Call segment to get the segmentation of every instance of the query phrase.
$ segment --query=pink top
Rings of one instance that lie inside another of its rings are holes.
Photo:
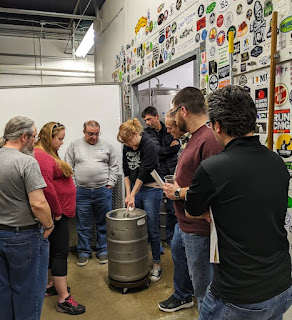
[[[47,200],[49,204],[52,214],[56,217],[60,216],[62,213],[68,217],[75,217],[76,201],[76,188],[73,181],[72,177],[65,177],[54,158],[47,153],[41,149],[35,147],[34,151],[34,155],[40,166],[41,172],[45,181],[48,187],[44,188],[44,193]]]

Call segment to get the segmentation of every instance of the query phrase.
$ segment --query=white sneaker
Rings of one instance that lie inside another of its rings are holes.
[[[156,282],[160,280],[162,271],[162,268],[158,267],[154,267],[151,272],[150,275],[150,281],[152,282]]]

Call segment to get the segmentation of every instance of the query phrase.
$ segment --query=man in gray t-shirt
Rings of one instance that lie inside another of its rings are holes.
[[[117,156],[112,146],[104,139],[100,139],[100,125],[95,121],[91,120],[84,123],[84,137],[70,143],[65,155],[65,160],[70,164],[74,171],[74,179],[77,186],[76,211],[76,224],[78,235],[78,244],[77,248],[78,254],[78,266],[85,266],[92,254],[92,250],[90,245],[91,241],[92,217],[94,217],[96,228],[96,255],[101,264],[107,263],[106,219],[106,213],[112,210],[112,189],[117,181],[118,171],[118,163]]]
[[[47,238],[54,228],[50,209],[42,190],[46,185],[37,162],[33,157],[33,149],[37,132],[33,121],[25,117],[14,117],[6,124],[4,136],[0,138],[0,257],[0,301],[1,319],[39,319],[46,289],[48,262],[49,246]]]

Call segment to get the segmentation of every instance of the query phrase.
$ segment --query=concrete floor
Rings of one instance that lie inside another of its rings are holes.
[[[72,296],[80,303],[86,305],[86,312],[75,318],[90,320],[128,320],[132,319],[145,320],[169,320],[190,319],[195,320],[198,316],[196,305],[190,309],[183,310],[173,313],[167,313],[163,312],[158,309],[158,302],[165,300],[173,293],[173,264],[169,247],[167,247],[164,254],[161,258],[161,264],[163,271],[161,280],[155,283],[151,283],[149,289],[129,289],[127,293],[123,294],[118,290],[113,290],[109,288],[108,273],[108,269],[107,265],[100,265],[97,259],[93,256],[85,267],[78,267],[76,263],[77,260],[75,255],[70,252],[69,256],[68,284],[71,288]],[[73,316],[60,313],[55,310],[57,300],[57,296],[45,297],[45,300],[41,320],[67,320]]]
[[[165,300],[173,293],[173,264],[169,247],[167,247],[161,261],[163,271],[161,280],[155,283],[151,283],[149,289],[129,289],[127,293],[123,294],[118,290],[113,290],[109,288],[108,274],[107,265],[100,265],[97,259],[94,256],[85,267],[78,267],[76,263],[77,259],[75,254],[69,253],[69,269],[68,282],[74,299],[86,306],[86,313],[75,317],[78,319],[95,320],[128,320],[132,319],[145,320],[195,320],[199,317],[196,305],[193,308],[179,311],[174,313],[167,313],[163,312],[158,309],[158,302]],[[45,297],[45,300],[41,320],[67,320],[73,317],[69,315],[60,313],[55,310],[57,300],[57,296]],[[283,320],[292,320],[292,307],[284,316]]]

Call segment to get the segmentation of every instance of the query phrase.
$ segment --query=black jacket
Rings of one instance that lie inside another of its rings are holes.
[[[159,160],[162,177],[163,179],[165,175],[173,174],[175,170],[177,162],[177,154],[180,148],[179,144],[175,146],[170,147],[170,145],[174,139],[173,138],[170,133],[168,133],[164,123],[160,121],[162,127],[160,131],[158,132],[154,129],[148,127],[144,129],[144,135],[151,139],[156,143],[158,150]]]

